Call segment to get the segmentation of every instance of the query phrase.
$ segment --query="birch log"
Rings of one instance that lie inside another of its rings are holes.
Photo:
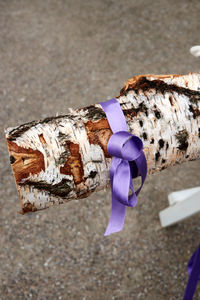
[[[109,171],[111,159],[107,151],[107,143],[112,133],[104,112],[98,103],[81,109],[71,110],[69,114],[47,118],[42,121],[35,121],[13,128],[7,128],[6,135],[11,164],[21,204],[21,213],[39,210],[74,199],[87,197],[90,193],[104,188],[109,185]],[[148,175],[178,163],[190,160],[200,159],[200,73],[191,73],[187,75],[144,75],[136,76],[127,81],[117,97],[125,116],[130,132],[140,137],[143,141],[148,167]]]

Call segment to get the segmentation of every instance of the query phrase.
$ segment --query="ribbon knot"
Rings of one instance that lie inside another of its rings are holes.
[[[100,103],[104,110],[113,133],[108,142],[107,149],[109,154],[113,156],[110,169],[110,177],[112,196],[112,206],[110,218],[106,231],[104,235],[108,235],[115,232],[122,230],[124,223],[126,211],[126,206],[134,207],[137,203],[137,197],[142,187],[146,177],[147,169],[146,159],[143,150],[143,144],[140,138],[128,132],[127,124],[120,106],[116,99],[112,99],[108,101]],[[134,190],[132,179],[138,177],[140,174],[142,181],[140,186],[136,192]]]
[[[141,154],[143,146],[142,140],[127,131],[118,131],[111,136],[108,142],[107,148],[110,155],[120,158],[124,160],[131,161],[137,159]]]

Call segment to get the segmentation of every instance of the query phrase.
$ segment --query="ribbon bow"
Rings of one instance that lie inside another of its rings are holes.
[[[110,169],[110,177],[112,196],[112,207],[109,222],[106,231],[104,235],[108,235],[122,230],[124,223],[126,211],[126,206],[134,207],[137,203],[137,197],[144,183],[147,173],[147,165],[145,156],[143,150],[143,144],[140,138],[129,133],[124,115],[118,102],[115,98],[108,101],[100,103],[104,110],[113,133],[108,142],[107,149],[109,154],[113,156]],[[138,177],[140,174],[142,181],[140,186],[136,192],[134,190],[132,179]]]

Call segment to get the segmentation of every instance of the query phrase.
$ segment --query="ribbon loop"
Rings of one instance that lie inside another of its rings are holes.
[[[137,159],[141,154],[142,148],[143,148],[143,144],[141,140],[137,137],[126,131],[118,131],[111,136],[108,142],[107,148],[110,155],[121,158],[122,159],[130,161]]]
[[[112,206],[110,218],[106,231],[104,235],[108,235],[112,233],[120,231],[123,228],[126,211],[126,206],[134,207],[137,203],[137,197],[144,183],[147,173],[147,165],[145,156],[143,150],[143,144],[140,138],[128,132],[126,121],[120,106],[116,99],[112,99],[108,101],[100,103],[106,114],[108,121],[113,133],[108,142],[107,149],[109,154],[113,156],[110,169],[110,176],[112,195]],[[131,178],[135,178],[140,175],[142,180],[141,185],[135,193]],[[129,190],[133,193],[129,195]]]
[[[121,203],[127,206],[132,206],[129,202],[129,195],[130,181],[126,179],[129,178],[130,178],[130,167],[128,161],[124,160],[121,160],[121,161],[115,169],[115,173],[113,178],[112,187],[112,192],[114,197]],[[115,165],[115,159],[114,157],[112,164]]]

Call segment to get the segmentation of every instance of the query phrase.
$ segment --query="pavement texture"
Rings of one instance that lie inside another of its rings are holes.
[[[72,299],[84,300],[89,299],[177,300],[182,299],[187,279],[186,265],[189,259],[200,241],[200,225],[199,214],[167,229],[161,229],[158,213],[168,205],[167,196],[170,192],[200,185],[200,161],[195,161],[174,166],[155,175],[149,176],[139,197],[139,203],[135,209],[128,208],[123,232],[104,237],[104,232],[109,218],[111,201],[109,189],[95,194],[88,198],[24,216],[18,214],[19,202],[11,170],[3,129],[37,119],[67,112],[68,107],[79,107],[106,100],[117,95],[127,79],[135,75],[148,73],[161,74],[173,73],[182,74],[199,71],[200,60],[189,55],[189,47],[200,43],[199,24],[200,0],[160,0],[120,1],[104,0],[100,1],[62,0],[14,0],[6,1],[0,0],[0,124],[1,128],[0,163],[0,299],[39,299],[43,300]],[[200,283],[194,299],[200,299]]]

